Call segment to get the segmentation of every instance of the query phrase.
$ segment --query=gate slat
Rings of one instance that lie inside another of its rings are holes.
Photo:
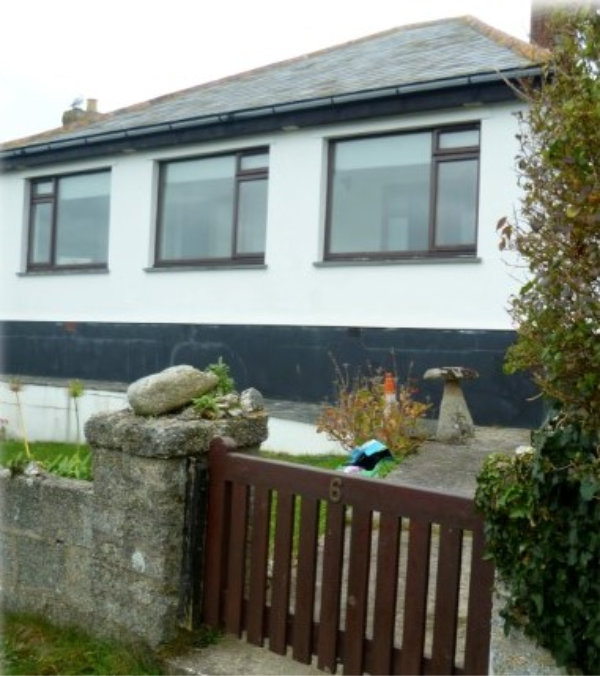
[[[231,504],[231,524],[229,542],[229,550],[227,574],[227,589],[225,613],[225,625],[227,632],[240,636],[242,628],[242,614],[244,590],[246,554],[247,522],[248,492],[248,486],[237,484],[232,487]]]
[[[338,649],[337,641],[340,612],[341,587],[343,563],[345,506],[341,503],[328,503],[327,508],[325,544],[324,548],[321,593],[321,605],[318,640],[318,668],[331,673],[335,672]]]
[[[271,509],[271,494],[269,490],[263,487],[258,487],[255,491],[253,500],[252,535],[247,620],[247,638],[250,643],[261,646],[264,644],[265,631],[264,626],[264,612],[266,601],[270,515]]]
[[[483,524],[471,500],[434,491],[422,490],[331,472],[296,467],[230,451],[229,445],[218,439],[209,452],[209,490],[204,587],[203,621],[216,628],[224,625],[236,634],[246,629],[248,640],[261,645],[268,634],[271,649],[283,655],[291,642],[295,659],[308,663],[316,652],[318,668],[332,673],[343,662],[345,674],[366,670],[370,673],[486,673],[488,664],[493,564],[483,560]],[[461,540],[464,529],[473,533],[464,667],[456,666],[456,612],[464,553]],[[432,628],[427,621],[431,533],[433,523],[440,525],[439,558],[436,589],[436,615]],[[370,538],[366,526],[373,511],[380,514],[375,588],[369,592]],[[397,599],[402,523],[410,520],[404,600]],[[292,567],[292,543],[294,539],[294,505],[301,506],[298,567]],[[319,504],[328,507],[322,557],[318,552],[321,540],[317,533]],[[366,627],[371,625],[367,601],[374,594],[373,639],[365,639]],[[397,614],[404,613],[402,645],[394,645]],[[272,539],[274,543],[273,585],[269,594],[267,571]],[[433,632],[433,657],[424,657],[425,633]],[[354,514],[351,541],[345,547],[346,517]],[[319,617],[314,617],[318,601],[313,591],[321,584]],[[345,602],[346,626],[341,629],[342,598]],[[315,563],[322,564],[321,580],[316,580]],[[292,581],[295,580],[294,609],[290,608]],[[270,532],[273,519],[277,524],[274,538]],[[350,568],[345,568],[344,555],[349,554]],[[273,515],[276,494],[280,509]],[[243,543],[251,536],[250,545]]]
[[[205,573],[203,608],[203,618],[206,623],[215,628],[221,627],[221,600],[225,577],[226,549],[226,544],[228,540],[229,524],[227,504],[227,488],[224,476],[224,464],[226,457],[226,451],[221,443],[212,442],[209,457],[210,486],[207,513],[207,519]]]
[[[313,651],[312,640],[312,631],[315,595],[318,523],[320,504],[318,500],[303,497],[301,503],[300,526],[298,553],[299,558],[297,572],[297,580],[293,632],[293,658],[303,663],[310,663]]]
[[[442,526],[440,534],[436,590],[435,612],[431,667],[431,673],[438,674],[447,674],[452,672],[455,658],[461,564],[462,548],[462,531],[450,527]]]
[[[277,495],[277,509],[274,551],[274,560],[272,584],[269,649],[278,654],[285,654],[287,645],[287,624],[290,592],[291,570],[291,561],[294,521],[294,497],[291,493],[279,491]]]
[[[465,656],[465,674],[488,674],[488,668],[491,617],[492,603],[492,590],[494,579],[494,568],[490,561],[483,559],[484,551],[484,544],[483,525],[473,531],[473,536],[471,564]]]
[[[383,675],[392,673],[392,665],[394,642],[394,635],[396,616],[396,608],[401,520],[397,517],[383,512],[380,517],[375,597],[373,639],[373,660],[369,668],[370,673]]]
[[[371,534],[372,516],[371,511],[362,507],[353,507],[352,520],[346,610],[346,616],[344,664],[344,674],[362,674],[364,659],[364,643],[368,602],[369,573],[371,554]]]
[[[401,667],[401,674],[418,674],[422,672],[422,661],[424,648],[428,589],[431,524],[413,519],[410,522],[404,616]]]

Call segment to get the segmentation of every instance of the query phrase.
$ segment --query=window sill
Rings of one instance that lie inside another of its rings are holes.
[[[46,269],[22,271],[15,274],[19,277],[55,276],[74,275],[86,275],[109,274],[109,268],[56,268],[54,269]]]
[[[382,266],[429,265],[448,264],[452,265],[461,264],[477,264],[483,262],[480,257],[474,255],[470,256],[434,257],[408,258],[386,259],[356,259],[317,261],[312,265],[317,268],[329,268],[363,266]]]
[[[263,270],[267,269],[267,265],[263,263],[249,263],[241,264],[232,262],[230,263],[209,264],[189,265],[176,265],[149,267],[143,268],[143,272],[152,273],[190,272],[205,271],[222,271],[245,270]]]

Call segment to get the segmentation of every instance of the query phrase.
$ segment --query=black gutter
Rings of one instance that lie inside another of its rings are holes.
[[[179,120],[54,140],[0,151],[0,168],[5,171],[59,162],[104,155],[119,152],[126,152],[265,132],[290,127],[299,127],[362,119],[402,113],[415,112],[480,103],[490,103],[515,99],[515,94],[508,82],[539,77],[542,71],[539,66],[517,69],[367,90],[196,117]]]

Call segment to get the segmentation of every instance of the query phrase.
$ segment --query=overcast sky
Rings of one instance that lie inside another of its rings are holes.
[[[62,114],[76,98],[98,98],[99,112],[106,112],[204,82],[302,54],[401,25],[468,13],[521,39],[528,40],[530,0],[122,0],[2,0],[0,10],[0,141],[17,138],[59,126]]]

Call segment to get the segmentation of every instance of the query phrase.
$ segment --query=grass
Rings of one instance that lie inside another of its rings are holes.
[[[64,477],[88,480],[92,480],[91,455],[89,447],[85,445],[51,442],[29,442],[29,448],[31,455],[31,459],[37,462],[50,472]],[[30,460],[27,455],[22,441],[14,440],[6,440],[0,443],[0,466],[11,468],[15,472],[22,471]]]
[[[75,628],[59,629],[43,618],[27,614],[5,613],[2,618],[3,622],[1,643],[2,653],[1,673],[7,676],[19,674],[115,674],[163,674],[164,670],[160,661],[151,650],[141,645],[124,644],[119,642],[94,639],[80,629]]]
[[[267,459],[303,464],[327,470],[336,470],[346,462],[350,455],[334,454],[305,454],[293,455],[288,453],[271,451],[261,451],[260,456]],[[395,459],[383,461],[378,464],[376,472],[372,475],[378,478],[383,478],[402,461]]]
[[[322,454],[324,455],[305,454],[293,455],[289,453],[272,451],[260,451],[260,456],[267,459],[303,464],[325,469],[334,470],[344,463],[346,456],[339,454]]]

